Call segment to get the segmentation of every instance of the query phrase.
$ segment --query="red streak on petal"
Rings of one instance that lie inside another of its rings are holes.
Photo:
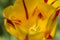
[[[33,12],[32,15],[33,17],[36,11],[37,7],[36,7]]]
[[[51,35],[49,34],[47,38],[48,39],[52,40],[53,39]]]
[[[21,21],[19,20],[14,20],[14,23],[20,25]]]
[[[38,16],[39,18],[43,18],[43,16],[40,12]]]
[[[45,3],[49,2],[47,1],[49,0],[44,0]]]
[[[15,29],[13,22],[11,20],[7,19],[7,23],[13,25],[11,26]]]
[[[50,31],[46,31],[45,34],[46,39],[48,40],[52,40],[54,38],[50,35]]]
[[[22,20],[20,20],[14,16],[11,17],[13,18],[11,18],[14,23],[20,25],[21,21]]]
[[[59,14],[60,10],[57,10],[55,15],[54,20],[56,19]]]
[[[57,10],[60,6],[59,6],[56,8]]]
[[[28,33],[25,38],[25,40],[28,40]]]
[[[52,5],[58,0],[54,0],[51,4]]]
[[[30,18],[28,17],[28,13],[24,0],[23,1],[23,3],[26,14],[26,19]]]

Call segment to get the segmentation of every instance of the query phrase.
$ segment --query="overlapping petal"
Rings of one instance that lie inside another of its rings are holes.
[[[55,18],[57,18],[56,16],[58,16],[56,14],[57,13],[56,10],[55,6],[52,5],[48,3],[51,2],[49,0],[47,1],[47,0],[16,0],[16,2],[13,5],[10,6],[5,9],[3,15],[4,16],[5,20],[4,20],[4,25],[5,25],[5,27],[8,32],[13,35],[20,39],[20,40],[28,40],[29,39],[29,40],[49,40],[49,39],[53,39],[55,33],[55,30],[56,30],[56,19]],[[58,13],[59,13],[59,10]],[[59,8],[57,10],[58,10]],[[58,3],[59,4],[59,3]],[[60,5],[59,5],[60,6]],[[56,16],[55,16],[56,15]],[[28,36],[27,36],[28,35]]]

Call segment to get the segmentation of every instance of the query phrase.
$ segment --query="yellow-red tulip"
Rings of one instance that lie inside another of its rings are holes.
[[[16,0],[14,4],[12,5],[11,5],[5,9],[4,8],[4,12],[3,15],[5,19],[4,20],[4,24],[7,31],[8,32],[13,35],[15,36],[20,40],[52,40],[53,39],[55,34],[56,26],[57,22],[56,24],[56,19],[59,13],[60,9],[60,7],[58,6],[60,6],[58,2],[57,2],[55,6],[54,4],[56,1],[59,1],[60,2],[59,0],[20,0]],[[58,4],[57,5],[57,3],[58,3]]]

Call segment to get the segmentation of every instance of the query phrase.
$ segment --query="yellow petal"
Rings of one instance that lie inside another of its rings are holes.
[[[48,0],[48,4],[50,4],[54,1],[55,1],[53,5],[52,6],[56,8],[59,6],[60,6],[60,0]],[[60,7],[59,8],[60,10]]]
[[[36,0],[38,1],[34,0],[16,0],[14,4],[15,5],[12,5],[8,7],[4,10],[3,16],[5,17],[4,24],[7,31],[11,34],[22,40],[24,40],[25,39],[27,34],[28,34],[29,40],[47,40],[47,38],[49,36],[50,34],[53,38],[54,37],[56,26],[56,20],[53,20],[56,13],[56,8],[55,8],[51,5],[48,4],[43,1],[45,0]],[[47,35],[46,32],[48,31],[49,31]],[[45,38],[45,33],[47,36],[47,37],[46,37]],[[49,34],[49,35],[48,35],[48,34]]]

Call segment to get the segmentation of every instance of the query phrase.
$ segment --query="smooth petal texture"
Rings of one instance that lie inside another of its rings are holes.
[[[50,5],[45,2],[44,2],[44,0],[38,0],[36,1],[36,0],[16,0],[16,2],[14,3],[15,4],[8,7],[4,11],[3,15],[5,17],[4,24],[6,29],[11,34],[15,36],[20,40],[50,40],[50,39],[52,40],[54,36],[55,33],[55,30],[56,30],[56,19],[54,20],[54,18],[56,13],[56,8],[54,8],[52,5]],[[7,19],[9,19],[7,20]],[[9,20],[9,21],[8,21]]]

